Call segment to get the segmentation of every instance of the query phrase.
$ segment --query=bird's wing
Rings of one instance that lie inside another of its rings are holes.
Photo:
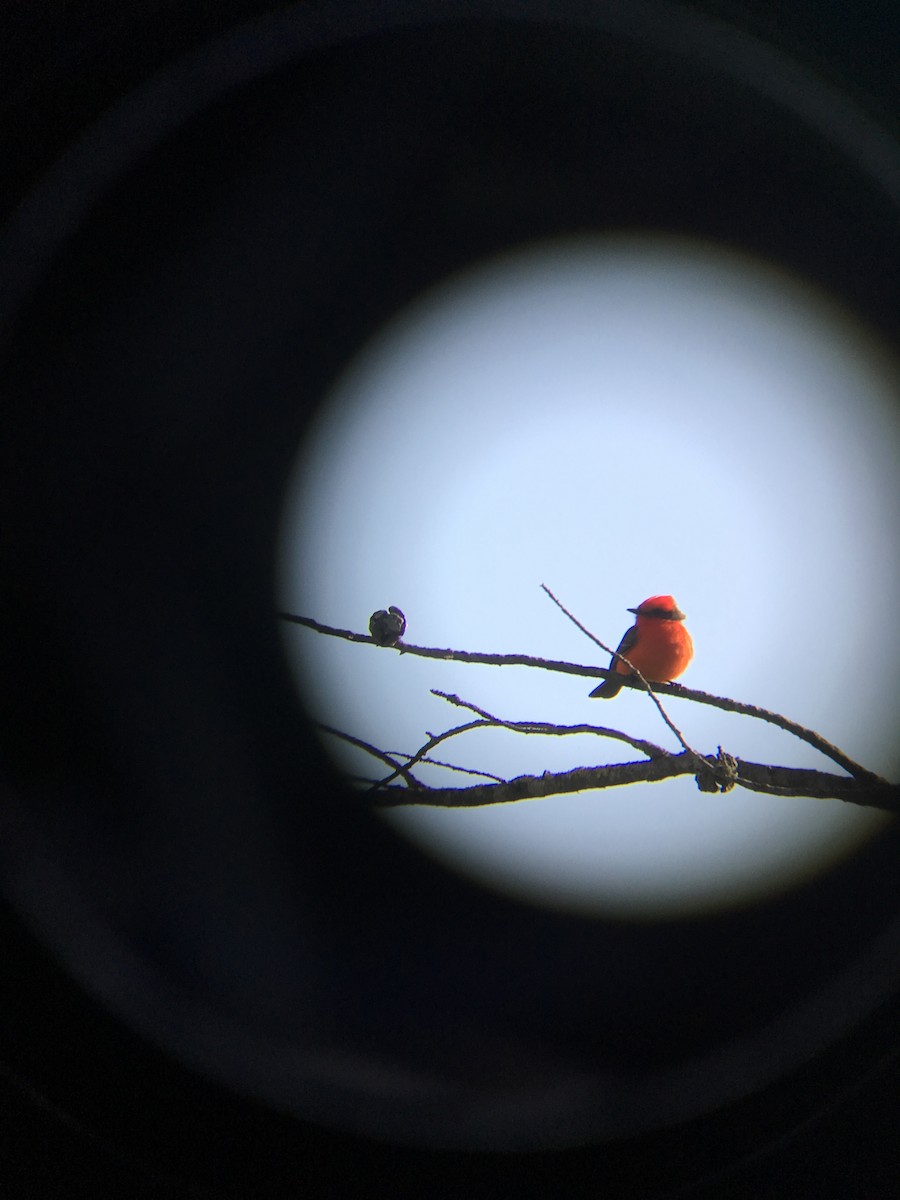
[[[630,649],[634,646],[637,638],[637,625],[635,624],[626,631],[620,642],[616,653],[627,657]],[[613,655],[610,662],[610,669],[616,669],[618,663],[621,671],[627,671],[627,668]]]

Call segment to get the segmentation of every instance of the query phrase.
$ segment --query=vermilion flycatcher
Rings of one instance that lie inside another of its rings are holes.
[[[693,657],[692,639],[683,624],[685,617],[671,595],[657,595],[646,599],[638,607],[627,609],[636,615],[635,624],[624,634],[616,653],[624,655],[649,683],[672,681],[683,673]],[[621,683],[611,677],[606,679],[590,693],[590,697],[613,698],[621,689]],[[610,663],[610,669],[623,676],[633,675],[631,669],[614,655]]]

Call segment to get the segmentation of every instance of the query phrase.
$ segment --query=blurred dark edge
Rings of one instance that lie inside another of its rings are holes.
[[[294,1122],[225,1093],[159,1059],[148,1066],[143,1045],[85,1001],[81,1012],[63,995],[55,967],[5,908],[0,915],[3,986],[22,988],[43,1020],[58,1018],[60,1032],[83,1037],[82,1053],[103,1042],[117,1066],[107,1103],[112,1113],[130,1068],[143,1071],[142,1083],[160,1111],[183,1115],[184,1124],[148,1132],[146,1155],[117,1143],[35,1090],[30,1080],[0,1062],[0,1194],[7,1196],[281,1196],[356,1193],[370,1196],[407,1195],[594,1194],[592,1149],[531,1156],[457,1155],[397,1150],[360,1139],[315,1131],[299,1142]],[[0,9],[0,196],[4,214],[75,133],[137,81],[234,23],[279,6],[236,0],[208,3],[98,0],[86,3],[9,0]],[[794,1129],[786,1107],[776,1128],[759,1129],[760,1155],[689,1192],[700,1198],[893,1197],[900,1186],[900,1148],[896,1134],[900,1072],[896,1058],[883,1062],[850,1094],[830,1095],[828,1066],[807,1072],[799,1087],[822,1099],[819,1118]],[[696,6],[779,45],[845,92],[883,123],[897,127],[900,87],[896,64],[900,11],[893,3],[840,4],[807,1],[776,10],[769,6],[721,3]],[[648,1184],[633,1146],[621,1168],[622,1195],[643,1195]],[[899,1019],[896,1007],[871,1017],[861,1041],[884,1046]],[[709,1128],[709,1138],[728,1139],[728,1113]],[[214,1136],[187,1123],[206,1110]],[[673,1130],[667,1151],[677,1159],[679,1130]],[[860,1040],[833,1053],[859,1053]]]
[[[124,5],[111,0],[5,0],[0,9],[0,156],[3,185],[0,202],[5,210],[55,157],[70,138],[118,96],[161,66],[237,23],[288,6],[264,0],[219,0],[215,5],[196,0],[134,0]],[[837,0],[796,0],[788,6],[772,6],[747,0],[708,0],[683,7],[708,14],[788,52],[886,126],[900,128],[900,89],[895,61],[900,18],[892,0],[868,0],[851,8]]]
[[[74,999],[60,984],[58,968],[6,910],[0,910],[4,971],[13,974],[19,993],[17,1011],[33,1011],[40,1027],[54,1030],[45,1054],[64,1059],[63,1071],[97,1075],[93,1052],[100,1052],[104,1086],[91,1122],[58,1105],[0,1058],[0,1159],[5,1197],[188,1197],[289,1197],[351,1194],[387,1200],[397,1196],[487,1199],[501,1195],[594,1197],[600,1179],[604,1196],[752,1200],[845,1200],[850,1196],[878,1200],[894,1197],[900,1166],[900,1145],[896,1136],[898,1057],[880,1057],[897,1030],[898,1004],[876,1013],[855,1036],[783,1084],[704,1123],[702,1137],[681,1148],[681,1128],[616,1147],[529,1154],[462,1153],[406,1149],[320,1130],[300,1132],[294,1120],[232,1096],[165,1060],[86,1000]],[[137,1077],[148,1114],[141,1147],[109,1133],[119,1125],[118,1108],[129,1100],[128,1085]],[[872,1052],[878,1064],[852,1089],[835,1093],[831,1083]],[[691,1182],[697,1155],[727,1163],[731,1150],[736,1160],[700,1182]],[[673,1186],[659,1189],[658,1164],[670,1165]],[[759,1151],[747,1156],[747,1140],[758,1140]],[[795,1113],[812,1108],[814,1116],[799,1122]],[[15,1033],[3,1027],[4,1040]]]

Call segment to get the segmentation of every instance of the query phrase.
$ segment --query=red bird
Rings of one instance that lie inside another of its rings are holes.
[[[683,623],[685,617],[671,595],[657,595],[646,599],[638,607],[627,609],[636,615],[635,624],[624,634],[616,653],[624,655],[635,668],[651,683],[672,681],[683,673],[693,657],[693,642]],[[591,692],[590,696],[608,699],[618,695],[622,684],[610,676]],[[610,669],[623,676],[633,675],[631,669],[614,655],[610,663]]]

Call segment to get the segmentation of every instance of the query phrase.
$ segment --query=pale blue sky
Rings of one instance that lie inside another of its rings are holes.
[[[279,607],[364,632],[371,611],[396,603],[408,614],[407,640],[415,644],[534,655],[606,666],[607,660],[550,602],[538,586],[543,582],[603,640],[614,645],[632,619],[626,610],[653,593],[671,592],[686,613],[697,653],[683,683],[778,710],[815,729],[876,771],[896,776],[895,723],[900,652],[892,623],[897,593],[896,532],[900,525],[896,365],[827,298],[766,265],[706,244],[621,236],[536,244],[446,280],[399,316],[349,365],[313,435],[302,448],[284,512]],[[527,900],[642,917],[747,901],[818,868],[876,829],[881,817],[837,802],[763,797],[737,789],[726,796],[702,796],[691,779],[468,811],[399,808],[386,818],[445,862]],[[591,681],[519,668],[473,667],[414,658],[285,626],[283,638],[311,713],[389,750],[415,751],[427,735],[464,719],[428,690],[454,691],[506,719],[609,724],[676,748],[649,699],[627,691],[611,702],[589,700]],[[625,747],[595,738],[542,739],[479,731],[441,746],[441,758],[509,776],[636,757]],[[830,768],[814,750],[761,723],[673,699],[669,711],[696,749],[714,753],[718,744],[747,759]],[[373,773],[374,760],[334,747],[348,770]],[[425,781],[455,784],[466,777],[423,771]]]

